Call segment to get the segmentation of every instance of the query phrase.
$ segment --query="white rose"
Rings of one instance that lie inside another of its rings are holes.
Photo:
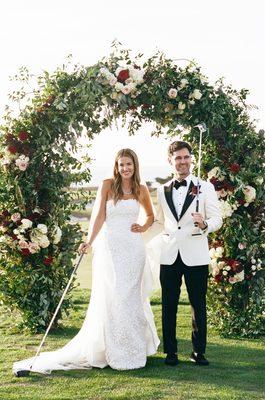
[[[233,210],[229,203],[227,201],[221,200],[218,202],[220,203],[221,213],[223,218],[225,218],[229,217],[233,214]]]
[[[43,248],[47,248],[49,246],[50,242],[47,236],[45,235],[44,235],[40,237],[39,240],[39,246]]]
[[[228,274],[229,273],[225,270],[222,271],[224,272],[222,272],[224,276],[227,276]]]
[[[102,67],[101,69],[100,67],[100,74],[104,76],[108,76],[110,73],[110,72],[106,67]]]
[[[130,76],[129,78],[125,80],[125,84],[127,85],[134,82],[133,81],[133,80]]]
[[[192,92],[192,97],[197,100],[200,100],[202,96],[202,94],[199,89],[194,89],[193,94]]]
[[[251,268],[254,272],[256,269],[256,265],[252,265]]]
[[[244,270],[242,270],[242,271],[234,276],[236,278],[237,282],[243,281],[244,279],[245,273],[244,275]]]
[[[59,243],[61,239],[62,233],[61,229],[58,226],[54,229],[53,234],[53,242],[54,244],[58,244]]]
[[[243,192],[245,195],[245,199],[247,203],[250,203],[254,201],[256,197],[256,189],[254,187],[247,185],[249,186],[247,186],[243,188]]]
[[[111,76],[110,77],[108,80],[109,85],[110,83],[110,86],[115,86],[117,82],[117,78],[113,75]]]
[[[124,85],[126,86],[123,86],[122,90],[121,88],[122,93],[126,95],[130,93],[131,91],[131,87],[128,85]]]
[[[216,256],[217,258],[221,258],[223,254],[224,250],[224,248],[220,246],[221,247],[217,247],[216,250]]]
[[[225,262],[223,261],[219,261],[218,263],[218,267],[219,269],[223,269],[225,265]],[[227,270],[231,269],[231,268],[227,266],[226,269]]]
[[[46,233],[47,235],[48,230],[46,225],[44,224],[39,224],[38,223],[37,228],[41,233],[45,235]]]
[[[208,172],[208,178],[210,179],[214,177],[217,177],[220,173],[220,168],[218,167],[214,167],[213,169]]]
[[[196,104],[195,103],[195,101],[193,100],[189,100],[189,104],[192,105]]]
[[[130,76],[136,84],[136,85],[140,84],[144,82],[144,75],[145,71],[141,69],[132,68],[131,70],[130,68]]]
[[[180,102],[178,104],[178,108],[181,112],[182,111],[186,108],[186,105],[184,103]]]
[[[260,184],[258,185],[262,185],[264,180],[263,177],[258,177],[255,179],[255,183]]]
[[[178,93],[178,92],[175,88],[171,88],[168,92],[168,96],[171,98],[176,98]]]
[[[122,83],[118,82],[115,84],[115,90],[118,92],[122,90],[124,86]]]
[[[32,227],[32,221],[28,219],[22,219],[21,221],[22,225],[22,229],[28,229]]]
[[[15,163],[16,165],[20,170],[25,171],[27,169],[29,161],[29,157],[27,157],[23,155],[22,155],[17,159],[16,159]]]
[[[211,258],[212,259],[218,258],[216,256],[216,253],[215,248],[211,248],[209,251],[209,254]]]
[[[183,78],[182,80],[181,78],[180,84],[180,88],[184,88],[189,82],[187,79]]]

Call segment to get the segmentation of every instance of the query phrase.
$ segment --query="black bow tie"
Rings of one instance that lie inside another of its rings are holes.
[[[180,182],[176,180],[174,182],[174,187],[177,189],[179,189],[180,186],[187,186],[187,182],[185,179],[181,181]]]

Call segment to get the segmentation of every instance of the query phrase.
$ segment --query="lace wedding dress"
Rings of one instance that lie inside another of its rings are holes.
[[[31,371],[47,374],[54,370],[81,369],[95,367],[103,368],[109,365],[112,369],[125,370],[141,368],[145,366],[147,356],[156,353],[159,342],[149,301],[148,295],[152,287],[152,275],[145,251],[142,234],[130,232],[131,225],[137,221],[140,207],[138,202],[134,199],[120,200],[116,204],[111,200],[107,201],[106,208],[106,220],[100,234],[95,242],[92,266],[92,286],[91,297],[85,320],[78,334],[62,348],[55,351],[42,353],[36,358]],[[33,359],[31,358],[14,363],[13,370],[29,369]]]

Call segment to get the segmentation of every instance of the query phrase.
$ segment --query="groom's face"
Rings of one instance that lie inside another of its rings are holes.
[[[191,154],[190,154],[188,149],[184,148],[182,149],[174,152],[169,158],[169,162],[172,166],[174,170],[174,173],[179,177],[184,179],[186,177],[190,174],[191,160]]]

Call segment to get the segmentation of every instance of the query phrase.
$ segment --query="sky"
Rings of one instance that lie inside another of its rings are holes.
[[[68,54],[72,54],[74,62],[78,62],[84,65],[91,65],[110,53],[112,41],[116,39],[136,54],[142,52],[147,57],[153,55],[158,50],[163,51],[168,58],[196,60],[202,68],[202,72],[209,77],[211,83],[221,77],[226,77],[225,82],[237,89],[246,88],[251,92],[247,102],[259,107],[251,112],[251,117],[258,120],[257,125],[258,129],[265,128],[265,53],[264,49],[265,27],[264,21],[265,11],[265,2],[261,0],[223,0],[218,2],[211,0],[158,0],[134,0],[134,2],[99,0],[95,1],[83,0],[47,0],[43,2],[36,0],[10,0],[1,4],[0,41],[1,45],[0,82],[0,115],[2,115],[10,86],[9,76],[15,74],[20,66],[26,65],[32,73],[39,74],[44,70],[52,71],[64,62]],[[107,174],[112,166],[115,153],[122,147],[132,147],[138,154],[143,171],[154,170],[154,175],[164,172],[168,169],[166,150],[169,142],[167,138],[156,139],[149,137],[153,127],[144,124],[136,137],[128,137],[123,130],[102,132],[93,142],[90,155],[95,159],[92,170],[95,176]]]

